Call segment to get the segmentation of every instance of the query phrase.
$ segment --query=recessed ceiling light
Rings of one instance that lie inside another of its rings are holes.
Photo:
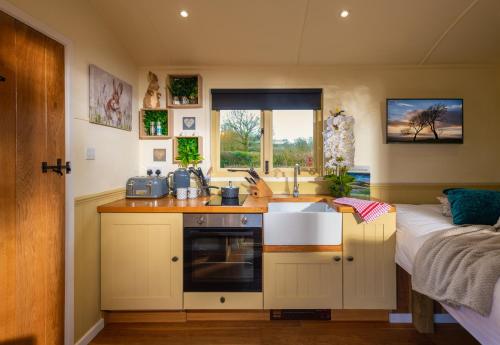
[[[342,10],[340,13],[340,17],[343,18],[347,18],[349,15],[350,14],[348,10]]]
[[[186,10],[181,10],[180,12],[180,16],[184,18],[186,18],[190,15],[189,14]]]

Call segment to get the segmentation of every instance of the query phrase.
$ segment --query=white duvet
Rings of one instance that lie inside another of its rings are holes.
[[[425,241],[432,233],[449,229],[455,227],[452,223],[450,217],[446,217],[442,215],[440,205],[401,205],[396,205],[397,212],[396,253],[396,263],[411,274],[416,253]],[[467,308],[461,308],[455,309],[446,305],[442,306],[465,328],[482,344],[487,345],[500,345],[500,279],[496,285],[494,295],[494,301],[491,313],[488,317],[484,317]]]

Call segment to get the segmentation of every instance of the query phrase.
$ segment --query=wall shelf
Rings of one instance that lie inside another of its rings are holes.
[[[174,75],[167,75],[167,107],[170,108],[184,109],[195,108],[201,108],[203,102],[202,83],[202,79],[201,75],[197,74],[178,74]],[[175,100],[170,91],[170,87],[172,80],[179,79],[188,79],[190,78],[197,78],[197,94],[194,100],[190,100],[194,103],[182,103],[181,104],[182,100]]]
[[[178,155],[178,148],[179,142],[178,144],[179,139],[188,139],[197,140],[198,148],[198,152],[202,158],[203,156],[203,141],[201,136],[175,136],[173,142],[173,156],[172,154],[173,163],[179,163],[179,161],[175,159]]]
[[[139,140],[162,140],[171,139],[173,135],[173,115],[168,109],[164,108],[153,108],[149,109],[141,109],[139,115]],[[146,112],[165,112],[167,117],[166,123],[167,125],[167,132],[163,135],[149,135],[143,120]]]

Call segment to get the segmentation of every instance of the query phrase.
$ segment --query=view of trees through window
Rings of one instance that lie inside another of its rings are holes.
[[[261,110],[220,110],[220,120],[221,126],[220,131],[221,135],[220,142],[220,168],[260,167],[261,163],[261,130]]]
[[[271,148],[260,150],[263,142],[261,134],[262,114],[261,110],[220,110],[220,168],[244,168],[251,167],[258,168],[262,166],[261,151],[270,152]],[[272,114],[272,154],[273,168],[291,168],[297,163],[304,167],[312,167],[314,152],[313,138],[314,128],[314,110],[273,110]]]
[[[314,110],[274,110],[272,115],[273,117],[273,167],[278,168],[283,168],[292,167],[297,163],[304,167],[313,167],[314,148],[313,144],[314,124]]]

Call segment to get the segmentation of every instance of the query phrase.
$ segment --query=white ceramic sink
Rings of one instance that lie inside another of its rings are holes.
[[[264,245],[337,245],[341,244],[342,234],[342,214],[331,208],[324,202],[271,202],[268,206],[268,213],[264,214]]]

